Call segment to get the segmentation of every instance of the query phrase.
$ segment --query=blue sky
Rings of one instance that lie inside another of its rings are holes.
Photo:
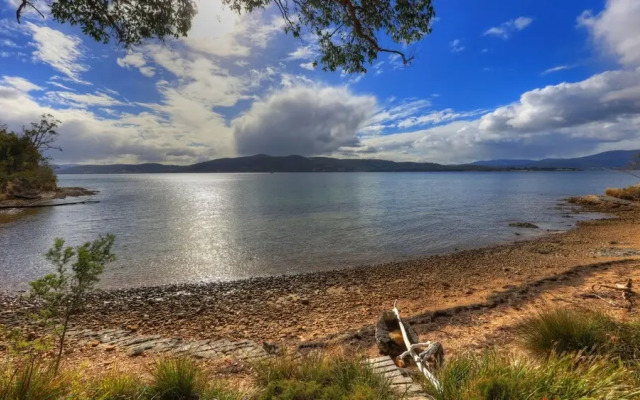
[[[533,158],[578,156],[607,150],[640,148],[640,3],[636,0],[509,1],[436,0],[433,33],[405,50],[416,57],[407,68],[392,56],[383,53],[364,75],[325,72],[310,63],[318,57],[314,38],[304,35],[300,41],[284,34],[282,23],[274,9],[240,17],[223,8],[217,0],[199,0],[198,13],[188,38],[138,46],[131,50],[95,43],[75,28],[29,14],[19,26],[15,21],[16,0],[0,0],[0,111],[0,120],[15,130],[44,113],[52,113],[62,121],[60,142],[63,152],[52,154],[57,163],[161,162],[182,164],[222,157],[263,153],[278,155],[294,154],[456,163],[495,158]]]

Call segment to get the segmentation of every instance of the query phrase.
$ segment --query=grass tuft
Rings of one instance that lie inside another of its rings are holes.
[[[588,357],[572,355],[560,357],[552,356],[538,363],[529,362],[498,355],[494,351],[479,356],[469,355],[450,360],[437,374],[441,384],[439,389],[434,388],[427,380],[422,381],[425,388],[436,400],[512,400],[549,399],[576,399],[623,400],[640,398],[640,392],[635,388],[632,373],[621,364],[602,357]]]
[[[146,398],[147,387],[137,375],[126,374],[117,372],[111,372],[97,382],[93,392],[92,399],[99,400],[141,400]]]
[[[519,334],[526,348],[538,355],[547,356],[552,353],[560,354],[583,351],[589,354],[593,354],[604,351],[609,342],[606,333],[613,328],[614,323],[610,318],[601,313],[589,311],[581,311],[570,309],[559,308],[553,310],[540,313],[527,319],[519,328]]]
[[[315,353],[298,360],[286,355],[274,359],[260,362],[256,366],[256,375],[255,379],[257,386],[263,388],[257,399],[292,400],[320,399],[329,400],[352,399],[365,400],[388,400],[400,398],[397,394],[392,391],[388,381],[379,375],[375,374],[362,363],[363,358],[355,357],[348,357],[343,354],[330,355]]]
[[[149,389],[150,397],[156,400],[198,400],[206,390],[207,380],[205,373],[198,364],[192,360],[187,358],[176,358],[174,359],[164,359],[157,362],[153,371],[153,379]]]
[[[548,356],[554,353],[560,354],[581,352],[590,355],[606,355],[624,360],[637,360],[640,356],[640,321],[618,321],[602,312],[571,309],[554,309],[534,316],[526,320],[519,328],[519,333],[525,348],[540,356]]]
[[[0,366],[0,400],[52,400],[63,398],[67,393],[66,377],[62,375],[54,375],[52,369],[45,366],[35,359],[23,360],[16,364],[6,364]]]

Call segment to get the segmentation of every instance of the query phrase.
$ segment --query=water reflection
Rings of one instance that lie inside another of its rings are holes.
[[[61,185],[86,187],[101,190],[96,196],[100,203],[28,211],[20,217],[0,214],[6,223],[0,226],[0,285],[4,287],[24,287],[27,282],[51,270],[43,255],[58,235],[74,245],[108,232],[117,236],[115,250],[120,259],[105,272],[103,285],[109,287],[242,278],[259,275],[302,272],[386,261],[513,240],[515,231],[507,222],[518,220],[532,221],[545,229],[567,229],[576,219],[563,218],[556,206],[558,199],[573,195],[602,192],[605,187],[634,184],[633,177],[613,172],[561,173],[408,173],[248,174],[107,175],[60,176]]]

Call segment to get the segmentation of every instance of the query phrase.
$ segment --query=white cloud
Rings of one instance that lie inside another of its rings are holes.
[[[38,91],[44,90],[43,88],[37,85],[32,83],[24,78],[12,76],[3,76],[0,80],[0,84],[4,84],[10,86],[23,92]]]
[[[444,110],[434,111],[423,115],[413,116],[400,121],[396,125],[399,129],[404,129],[416,126],[422,126],[432,124],[437,124],[450,121],[462,119],[466,119],[480,115],[486,112],[485,110],[478,110],[466,112],[455,112],[453,109],[449,108]]]
[[[622,65],[629,67],[640,67],[640,2],[636,0],[607,0],[605,9],[599,14],[595,15],[589,10],[582,13],[578,18],[578,25],[588,28],[596,42],[600,45],[608,52],[613,54],[618,57]]]
[[[357,132],[371,116],[376,107],[375,97],[355,95],[345,88],[310,86],[298,86],[285,88],[274,93],[264,100],[254,102],[247,112],[232,121],[238,153],[244,155],[262,153],[273,155],[289,155],[293,154],[310,155],[326,154],[347,147],[359,147]]]
[[[547,69],[542,72],[541,75],[546,75],[551,73],[574,68],[574,66],[570,65],[560,65],[555,67],[549,68]]]
[[[32,23],[27,23],[26,26],[31,31],[36,49],[32,55],[34,59],[48,64],[58,71],[64,74],[70,79],[77,83],[87,83],[80,79],[80,74],[88,70],[88,66],[82,63],[83,55],[81,49],[81,41],[78,37],[65,34],[57,30],[44,26],[36,25]]]
[[[460,52],[466,48],[462,45],[462,43],[460,39],[455,39],[449,43],[450,45],[450,50],[452,53],[456,53]]]
[[[138,69],[140,73],[147,77],[153,77],[155,74],[155,69],[152,67],[146,65],[146,60],[144,55],[140,52],[136,52],[128,51],[124,58],[117,58],[117,63],[120,67],[127,68],[133,67]]]
[[[125,103],[112,97],[105,93],[100,92],[84,94],[80,94],[71,92],[48,92],[47,95],[48,99],[56,104],[65,105],[81,108],[85,108],[91,106],[95,106],[108,107],[124,105]]]
[[[492,27],[486,30],[483,35],[488,36],[495,36],[499,37],[503,39],[507,39],[514,33],[522,30],[528,27],[533,21],[533,19],[529,17],[522,16],[517,18],[507,21],[503,23],[498,26]]]
[[[0,41],[0,47],[18,48],[19,46],[13,41],[9,39],[3,39],[1,40]]]
[[[300,66],[302,68],[311,71],[315,70],[316,66],[315,68],[314,62],[308,62],[306,63],[301,63]]]
[[[640,71],[610,71],[595,75],[583,81],[572,83],[563,83],[523,93],[518,102],[498,109],[482,117],[479,127],[485,131],[499,133],[516,133],[547,132],[554,129],[574,127],[596,122],[614,123],[631,116],[640,114]]]

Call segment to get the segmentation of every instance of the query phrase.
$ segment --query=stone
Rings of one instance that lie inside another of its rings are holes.
[[[538,226],[532,223],[528,222],[513,222],[508,224],[510,227],[525,228],[535,229],[539,228]]]
[[[128,356],[133,357],[142,355],[144,353],[144,349],[142,346],[139,346],[131,348],[128,352],[127,351]]]

